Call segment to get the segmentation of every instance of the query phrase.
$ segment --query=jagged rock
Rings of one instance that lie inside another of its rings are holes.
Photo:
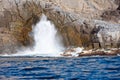
[[[5,28],[7,29],[7,33],[4,33],[4,30],[1,29],[0,33],[0,38],[1,38],[5,41],[6,37],[1,35],[2,34],[12,36],[13,40],[10,36],[6,39],[11,40],[6,42],[3,42],[0,43],[7,46],[7,44],[12,45],[6,48],[11,48],[9,47],[14,46],[10,41],[12,40],[14,42],[14,44],[22,46],[27,46],[31,44],[33,40],[31,38],[29,35],[32,29],[32,25],[35,25],[38,21],[40,16],[44,13],[48,18],[50,20],[54,23],[59,32],[63,38],[63,41],[66,47],[71,46],[82,46],[86,48],[94,48],[93,42],[94,43],[100,43],[102,47],[103,42],[104,43],[109,42],[112,40],[112,42],[119,43],[120,39],[119,32],[119,25],[120,27],[119,20],[119,4],[115,4],[120,0],[1,0],[0,3],[0,28]],[[113,34],[115,34],[118,36],[113,36]],[[111,20],[111,22],[107,22],[110,20]],[[111,30],[113,31],[108,31]]]
[[[112,10],[108,10],[104,12],[103,13],[101,16],[103,19],[104,20],[118,23],[120,24],[119,20],[120,22],[120,0],[114,0],[114,1],[117,5],[117,7],[116,8]]]

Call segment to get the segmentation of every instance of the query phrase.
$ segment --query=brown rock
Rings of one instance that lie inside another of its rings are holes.
[[[120,18],[119,17],[119,4],[117,4],[112,0],[18,0],[20,1],[12,0],[1,0],[0,3],[0,38],[4,39],[2,44],[7,45],[7,44],[12,46],[17,45],[26,46],[30,45],[32,43],[31,40],[30,36],[28,34],[32,29],[32,25],[37,23],[41,14],[44,13],[48,18],[50,20],[54,23],[57,28],[59,33],[62,35],[65,46],[81,46],[87,48],[85,49],[90,49],[94,40],[94,39],[91,38],[92,36],[97,37],[96,35],[93,35],[98,33],[98,31],[93,34],[91,33],[95,26],[99,24],[102,26],[101,23],[101,14],[103,20],[109,21],[110,20],[118,24]],[[6,30],[2,30],[1,27],[4,27],[5,29]],[[96,24],[96,19],[99,22],[97,23]],[[109,23],[104,24],[106,25],[109,25]],[[3,35],[7,36],[8,37],[3,37]],[[105,21],[103,21],[102,23],[103,25]],[[99,52],[98,52],[98,54],[103,54]],[[120,0],[116,0],[114,1],[118,1]],[[14,42],[14,45],[13,44],[12,42]]]

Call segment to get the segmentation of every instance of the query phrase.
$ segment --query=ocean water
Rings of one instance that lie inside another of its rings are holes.
[[[94,57],[81,57],[77,58],[71,57],[65,58],[67,57],[58,57],[54,58],[48,57],[0,57],[0,80],[120,80],[120,57],[118,56],[107,56],[101,57],[98,56]]]

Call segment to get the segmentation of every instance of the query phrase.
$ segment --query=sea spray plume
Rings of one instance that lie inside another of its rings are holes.
[[[47,55],[46,54],[50,56],[51,55],[55,56],[60,54],[57,54],[62,51],[64,49],[62,43],[59,43],[61,42],[57,39],[59,38],[57,34],[57,30],[55,28],[54,24],[52,24],[48,19],[47,21],[47,17],[43,14],[40,20],[40,22],[39,22],[34,26],[33,33],[34,38],[35,42],[33,49],[34,47],[34,52],[37,53],[45,55],[43,54]]]
[[[60,42],[61,38],[61,36],[60,38],[57,32],[57,29],[55,27],[53,23],[51,23],[48,19],[47,21],[47,17],[43,14],[41,17],[40,21],[35,25],[33,25],[32,36],[34,40],[34,42],[33,49],[27,48],[26,50],[18,51],[18,53],[10,55],[3,55],[6,56],[40,56],[47,57],[45,56],[54,57],[59,57],[61,52],[65,51],[64,50],[64,47],[61,41]],[[31,34],[30,35],[31,37]]]

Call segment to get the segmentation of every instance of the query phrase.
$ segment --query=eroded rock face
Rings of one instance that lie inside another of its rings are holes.
[[[16,47],[29,46],[33,41],[31,37],[29,35],[32,29],[32,25],[35,25],[38,21],[41,14],[45,14],[48,18],[50,20],[54,23],[62,37],[63,37],[63,41],[66,47],[71,46],[82,46],[86,48],[87,49],[93,48],[95,47],[93,43],[99,43],[99,47],[106,47],[101,44],[104,43],[119,43],[119,28],[120,24],[119,11],[120,3],[119,5],[119,0],[1,0],[0,3],[0,40],[2,40],[0,44],[1,48],[3,51],[7,49],[11,50],[12,52],[15,48],[13,47]],[[7,31],[9,33],[3,33],[3,31]],[[7,47],[4,49],[2,48],[6,45]],[[116,34],[117,36],[112,35],[112,34]],[[2,36],[2,35],[6,35],[7,36]],[[8,43],[10,45],[8,46],[7,45]],[[5,30],[1,29],[5,28]]]
[[[79,14],[83,16],[89,18],[87,17],[92,18],[99,17],[100,14],[104,11],[111,10],[112,9],[116,9],[117,6],[115,4],[113,0],[73,0],[75,1],[71,0],[51,0],[52,2],[58,5],[63,9],[61,10],[67,11],[71,13],[71,12],[75,13],[79,15]]]

